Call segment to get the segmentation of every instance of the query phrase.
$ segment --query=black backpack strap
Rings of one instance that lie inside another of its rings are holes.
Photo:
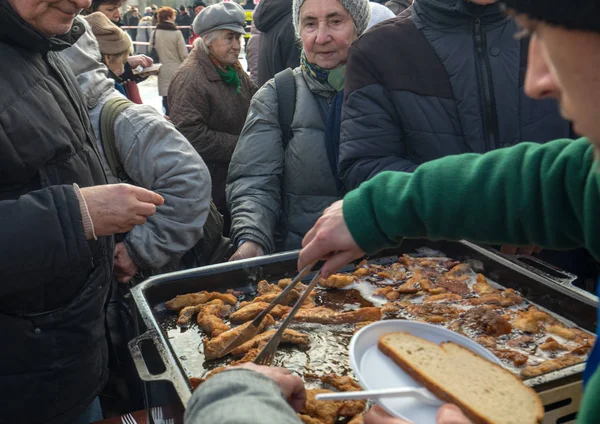
[[[292,123],[295,114],[296,104],[296,86],[294,74],[292,69],[288,68],[275,75],[274,80],[277,94],[279,117],[279,122],[283,137],[283,142],[284,150],[286,149],[289,142],[293,136]]]
[[[130,180],[122,165],[116,145],[116,141],[114,127],[117,118],[123,111],[134,104],[124,97],[114,97],[107,101],[103,106],[100,118],[100,134],[103,150],[109,166],[114,176],[121,181],[126,181]]]

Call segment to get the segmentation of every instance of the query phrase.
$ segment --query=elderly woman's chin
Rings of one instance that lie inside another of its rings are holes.
[[[335,69],[345,64],[346,60],[339,52],[335,51],[334,52],[324,53],[316,53],[312,62],[316,65],[324,69],[331,70]]]

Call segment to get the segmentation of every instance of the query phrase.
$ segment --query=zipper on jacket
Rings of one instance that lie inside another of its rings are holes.
[[[491,74],[491,67],[487,53],[487,45],[484,34],[482,30],[481,22],[480,18],[476,18],[474,28],[474,33],[476,52],[476,60],[483,97],[483,103],[484,129],[486,136],[486,143],[488,151],[497,148],[497,144],[499,140],[499,135],[496,106]]]

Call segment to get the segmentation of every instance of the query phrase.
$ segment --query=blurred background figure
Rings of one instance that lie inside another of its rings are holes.
[[[194,4],[193,8],[194,12],[194,18],[198,16],[200,12],[206,8],[206,4],[202,1],[196,1]],[[192,26],[192,28],[190,32],[190,37],[189,42],[192,46],[192,50],[193,48],[194,41],[198,38],[198,36],[194,31]]]
[[[254,10],[256,6],[254,2],[254,0],[246,0],[243,7],[246,10]]]
[[[255,23],[252,23],[251,28],[251,35],[246,45],[246,58],[248,66],[248,71],[252,80],[255,84],[258,84],[258,76],[259,54],[261,32],[256,29]]]
[[[245,13],[241,6],[236,3],[220,3],[206,8],[196,18],[193,25],[195,33],[200,35],[189,58],[177,71],[169,89],[169,101],[170,117],[175,125],[193,145],[207,164],[212,178],[212,199],[225,220],[225,235],[229,232],[230,221],[225,198],[225,188],[229,163],[245,121],[251,99],[257,89],[239,63],[238,58],[241,48],[241,35],[245,33]]]
[[[257,30],[261,32],[258,59],[258,82],[259,88],[281,71],[288,68],[296,68],[300,63],[300,49],[296,40],[292,18],[292,8],[293,0],[262,0],[255,9],[253,16],[253,22]]]
[[[376,24],[385,20],[390,19],[396,16],[390,9],[377,2],[372,1],[370,2],[371,12],[371,18],[367,27],[370,28]]]
[[[137,27],[139,23],[140,19],[139,12],[136,6],[132,6],[130,10],[124,15],[123,20],[124,26]],[[132,40],[136,40],[138,28],[127,28],[127,32]]]
[[[117,26],[122,26],[122,16],[121,7],[125,4],[126,0],[92,0],[92,3],[90,7],[87,11],[88,13],[101,12]]]
[[[384,4],[387,7],[396,15],[399,15],[411,6],[413,2],[413,0],[391,0]]]
[[[142,43],[149,43],[152,32],[151,25],[152,27],[152,15],[150,11],[150,14],[146,15],[140,20],[139,25],[142,28],[138,28],[137,35],[135,41]],[[136,53],[146,55],[148,54],[148,45],[140,44],[136,44],[135,49]]]
[[[175,22],[177,26],[183,26],[188,27],[192,25],[193,19],[184,5],[180,5],[179,12],[176,18]],[[186,43],[188,43],[190,38],[191,33],[190,29],[186,28],[181,28],[180,30],[183,36]]]
[[[163,99],[163,106],[166,115],[169,115],[168,94],[169,86],[174,74],[186,58],[188,54],[186,43],[181,32],[177,28],[175,24],[176,12],[173,8],[167,7],[161,7],[158,11],[158,22],[156,30],[151,33],[149,51],[153,48],[155,48],[162,65],[158,74],[158,88],[159,94]]]
[[[109,68],[109,77],[115,81],[115,88],[125,96],[130,99],[135,93],[128,93],[128,82],[121,79],[121,77],[125,72],[125,66],[131,53],[132,47],[131,41],[128,35],[104,15],[100,11],[84,17],[89,24],[94,35],[98,42],[100,52],[102,56],[102,62]],[[141,103],[141,99],[135,99],[137,103]]]

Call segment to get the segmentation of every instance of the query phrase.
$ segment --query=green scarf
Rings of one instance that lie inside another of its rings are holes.
[[[227,66],[225,71],[222,69],[220,64],[217,59],[210,55],[210,58],[216,69],[219,74],[225,83],[226,85],[236,87],[236,94],[240,92],[241,84],[236,68],[232,66]]]

